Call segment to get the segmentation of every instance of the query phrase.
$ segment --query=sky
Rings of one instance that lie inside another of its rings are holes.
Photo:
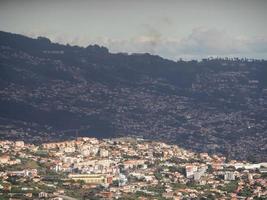
[[[0,30],[34,37],[43,36],[48,37],[51,41],[66,44],[85,46],[92,44],[96,44],[108,47],[111,52],[143,53],[145,52],[159,55],[166,58],[177,60],[181,58],[186,59],[199,59],[212,56],[215,57],[242,57],[262,59],[267,59],[267,0],[0,0]]]

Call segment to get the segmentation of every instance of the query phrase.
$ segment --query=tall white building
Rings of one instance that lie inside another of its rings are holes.
[[[101,148],[99,153],[100,157],[108,157],[109,153],[108,150],[102,149]]]
[[[224,176],[224,180],[230,181],[235,180],[235,177],[234,172],[227,171],[229,172],[225,172]]]

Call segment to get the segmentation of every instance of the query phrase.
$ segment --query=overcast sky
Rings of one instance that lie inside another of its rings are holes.
[[[147,52],[160,55],[167,58],[175,59],[184,58],[188,59],[212,56],[219,56],[221,57],[230,56],[262,58],[267,59],[267,0],[104,0],[10,0],[0,0],[0,30],[27,35],[32,37],[41,36],[46,36],[55,42],[86,46],[90,44],[97,44],[107,46],[111,52]]]

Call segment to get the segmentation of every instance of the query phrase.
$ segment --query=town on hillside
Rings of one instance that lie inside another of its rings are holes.
[[[53,200],[66,199],[145,199],[173,199],[177,200],[188,199],[258,199],[267,199],[267,163],[251,163],[244,161],[230,160],[221,156],[204,153],[196,153],[186,150],[175,145],[171,145],[161,142],[128,137],[109,139],[100,139],[84,137],[79,137],[73,140],[49,143],[44,143],[40,145],[29,144],[22,141],[14,141],[4,140],[0,141],[0,199],[49,199]]]

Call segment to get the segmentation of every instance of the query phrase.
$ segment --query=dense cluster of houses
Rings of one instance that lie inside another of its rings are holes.
[[[150,141],[137,138],[120,138],[99,140],[95,138],[82,137],[72,140],[39,145],[26,144],[22,141],[0,141],[0,164],[1,168],[0,177],[0,186],[1,194],[8,198],[27,198],[36,199],[41,198],[45,199],[70,198],[83,198],[81,195],[103,199],[126,198],[145,198],[185,199],[205,197],[217,199],[267,198],[267,182],[266,177],[267,163],[249,163],[244,161],[228,160],[224,157],[202,153],[196,153],[182,149],[175,145],[170,145],[160,142]]]

